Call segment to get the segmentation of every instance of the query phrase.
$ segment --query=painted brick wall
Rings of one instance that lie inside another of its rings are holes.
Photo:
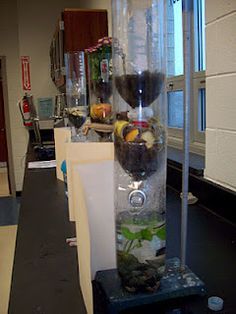
[[[236,0],[206,0],[206,70],[207,80],[206,78],[207,101],[206,105],[207,109],[206,150],[206,163],[205,176],[206,178],[231,189],[236,191]]]

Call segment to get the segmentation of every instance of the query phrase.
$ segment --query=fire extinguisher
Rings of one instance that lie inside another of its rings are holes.
[[[29,127],[31,127],[33,125],[31,120],[30,113],[30,109],[29,102],[26,94],[21,101],[19,103],[19,107],[22,117],[24,126]]]

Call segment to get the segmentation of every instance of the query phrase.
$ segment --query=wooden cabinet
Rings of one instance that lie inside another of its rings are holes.
[[[51,77],[57,87],[62,89],[65,84],[65,72],[64,55],[66,52],[81,51],[96,44],[98,39],[108,35],[108,27],[107,10],[95,10],[73,9],[65,9],[62,13],[61,18],[58,22],[51,44],[50,48],[51,70]]]

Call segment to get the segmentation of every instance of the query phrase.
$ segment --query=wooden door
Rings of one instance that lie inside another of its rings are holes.
[[[7,162],[7,149],[6,134],[5,123],[4,108],[3,89],[1,76],[0,78],[0,162]]]

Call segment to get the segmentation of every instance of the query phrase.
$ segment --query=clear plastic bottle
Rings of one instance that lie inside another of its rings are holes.
[[[86,86],[86,76],[85,67],[84,52],[78,50],[78,52],[65,53],[66,77],[66,89],[67,111],[68,117],[71,124],[72,130],[72,134],[75,133],[74,140],[76,141],[83,137],[80,129],[86,120],[88,113],[87,97]]]
[[[111,37],[105,37],[98,40],[98,44],[90,49],[87,50],[88,55],[89,73],[89,88],[90,110],[90,114],[91,122],[102,124],[113,125],[112,96],[112,49],[111,47],[112,41]],[[111,132],[101,132],[97,131],[101,141],[111,141]]]
[[[66,160],[63,160],[62,164],[61,162],[61,170],[63,174],[63,178],[65,190],[65,194],[68,198],[68,192],[67,177],[67,169]]]
[[[115,165],[115,197],[117,248],[117,257],[118,269],[124,286],[131,292],[142,291],[154,291],[158,289],[165,262],[165,219],[166,197],[166,99],[164,91],[165,69],[164,30],[164,0],[112,0],[113,30],[113,104],[116,115],[116,121],[114,125]]]

